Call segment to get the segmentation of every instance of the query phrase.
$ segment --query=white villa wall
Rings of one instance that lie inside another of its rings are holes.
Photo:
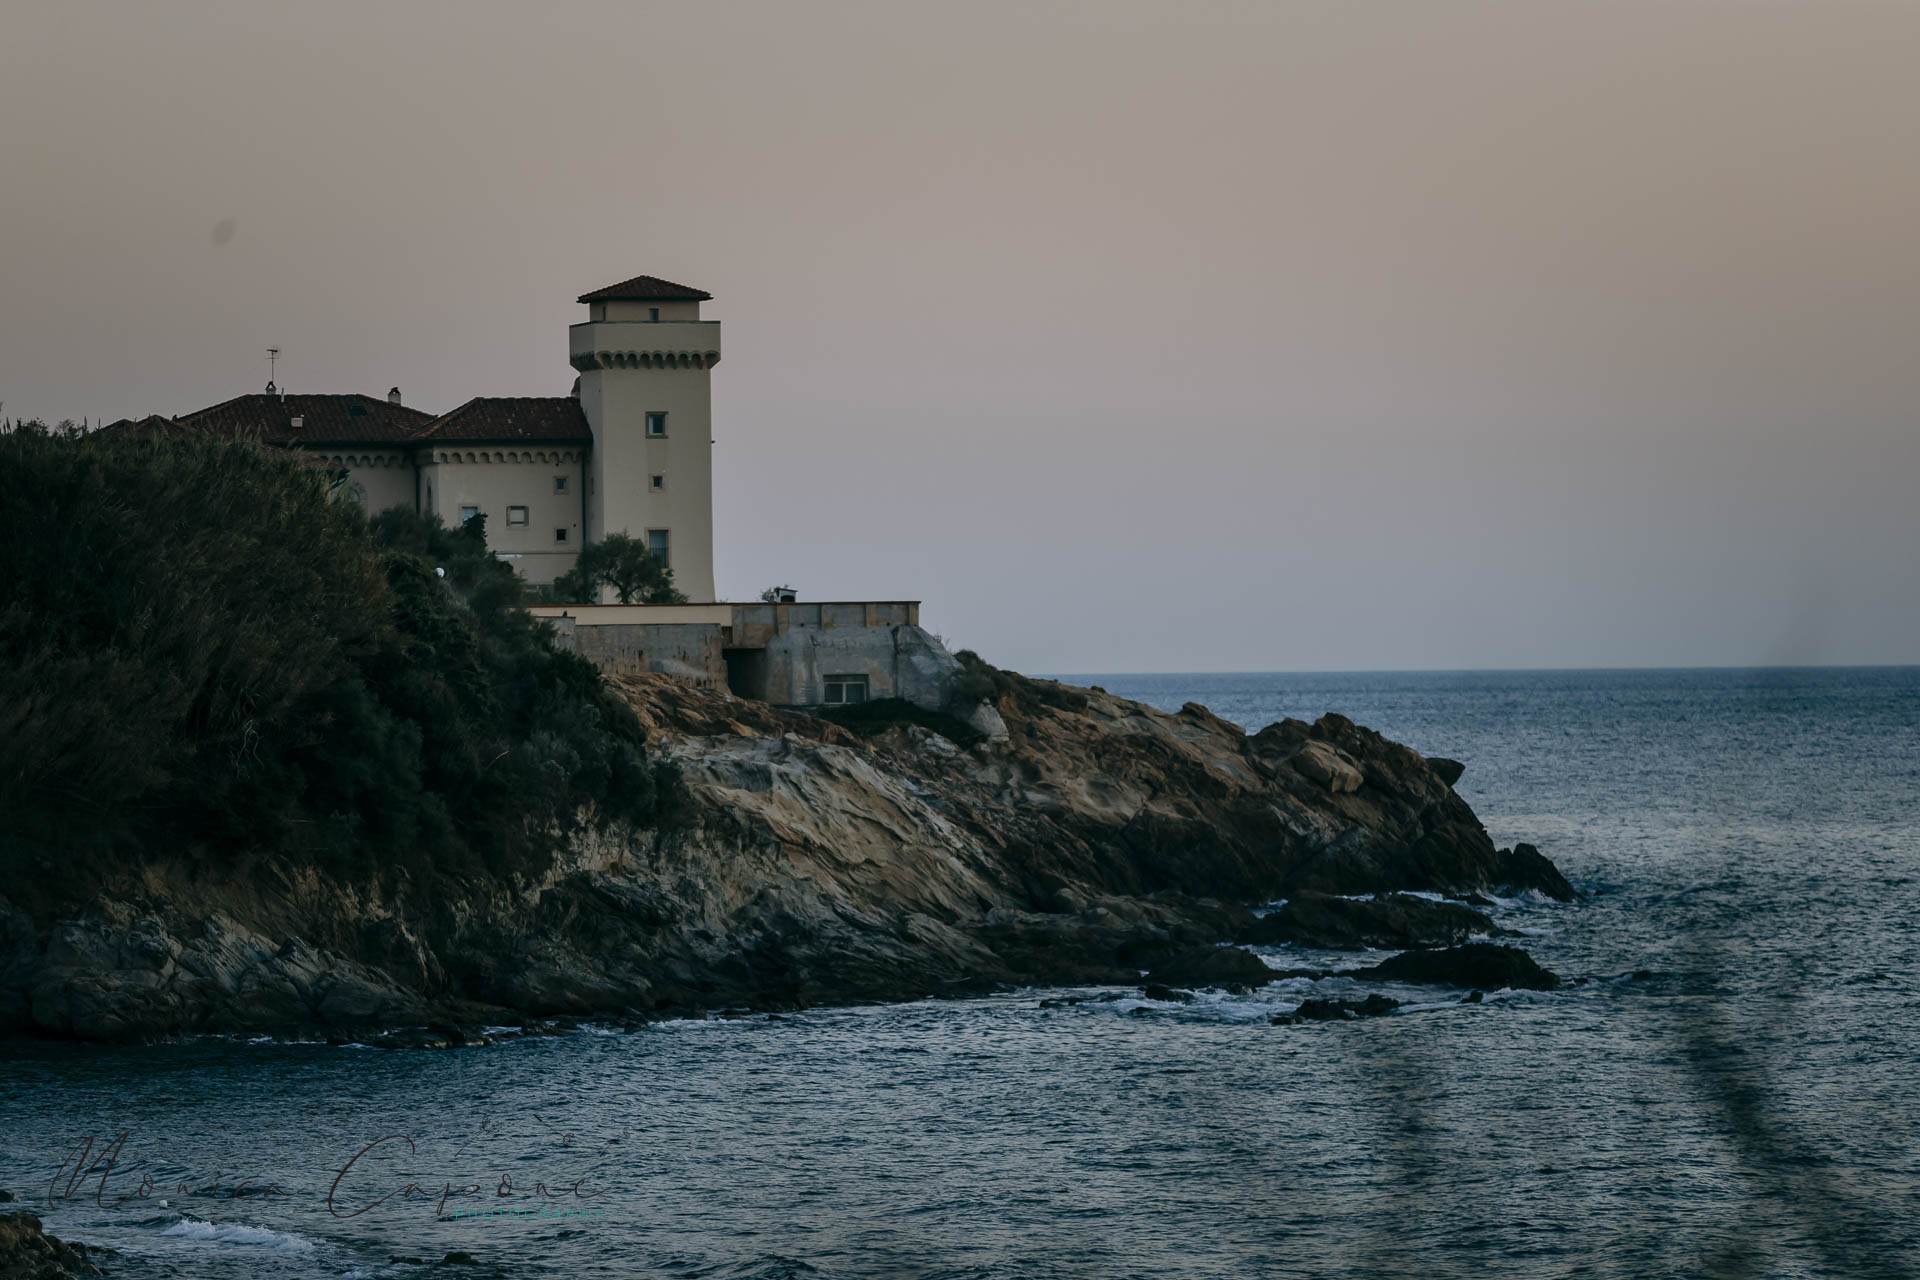
[[[301,465],[311,469],[348,472],[346,497],[363,505],[370,515],[394,506],[414,507],[415,501],[415,471],[411,457],[405,450],[361,447],[308,450],[302,450]]]
[[[506,559],[531,583],[546,584],[573,568],[584,532],[582,504],[586,470],[579,447],[458,446],[455,442],[435,443],[430,452],[422,451],[421,508],[437,514],[448,527],[459,527],[462,506],[477,506],[485,514],[488,544],[501,558]],[[519,527],[508,523],[509,506],[528,507],[528,524]],[[555,493],[555,477],[567,478],[566,493]],[[556,529],[567,530],[565,542],[555,540]]]
[[[664,323],[699,320],[700,302],[691,300],[671,301],[606,300],[590,303],[590,321],[641,322]]]

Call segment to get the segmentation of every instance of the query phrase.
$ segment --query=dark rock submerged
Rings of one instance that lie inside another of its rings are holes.
[[[1345,974],[1353,978],[1489,989],[1505,988],[1551,990],[1560,985],[1558,976],[1538,965],[1527,953],[1514,947],[1485,943],[1472,943],[1444,949],[1408,951],[1373,966]]]
[[[1313,999],[1305,1001],[1290,1014],[1277,1014],[1270,1021],[1275,1025],[1295,1025],[1311,1022],[1340,1021],[1385,1016],[1404,1003],[1376,993],[1366,996],[1363,1000]]]
[[[1173,715],[1102,693],[1019,679],[996,703],[1010,736],[964,749],[916,724],[863,738],[816,718],[650,676],[614,680],[648,728],[648,749],[678,777],[668,817],[650,830],[591,825],[541,877],[476,875],[460,893],[412,894],[404,876],[350,883],[265,855],[214,877],[189,853],[98,876],[86,896],[64,904],[0,904],[0,1029],[105,1040],[242,1029],[347,1034],[398,1026],[483,1024],[560,1015],[657,1016],[711,1008],[770,1008],[978,993],[1000,983],[1138,985],[1144,970],[1164,987],[1258,985],[1273,976],[1256,956],[1216,945],[1233,939],[1333,946],[1428,946],[1498,931],[1471,907],[1392,895],[1394,890],[1572,896],[1572,886],[1531,846],[1497,850],[1442,768],[1339,715],[1281,722],[1252,735],[1193,704]],[[1248,907],[1280,897],[1288,907],[1257,922]],[[429,1030],[421,1043],[467,1043],[467,1037]],[[1463,986],[1521,985],[1462,972]],[[1367,902],[1324,896],[1388,893]]]

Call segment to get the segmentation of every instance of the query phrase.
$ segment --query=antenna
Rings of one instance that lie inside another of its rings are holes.
[[[277,359],[281,349],[276,346],[268,348],[270,364],[270,378],[265,391],[270,394],[275,393],[278,389],[276,385],[277,377]]]

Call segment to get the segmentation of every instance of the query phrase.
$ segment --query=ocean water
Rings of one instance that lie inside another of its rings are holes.
[[[1043,998],[1101,993],[1025,990],[986,999],[655,1025],[440,1053],[217,1039],[133,1049],[16,1042],[0,1045],[0,1180],[61,1235],[120,1248],[112,1274],[133,1277],[411,1276],[456,1249],[480,1265],[448,1274],[575,1277],[1914,1276],[1920,1266],[1920,669],[1899,669],[1076,677],[1172,710],[1194,700],[1249,728],[1335,709],[1424,751],[1468,762],[1459,787],[1500,843],[1537,843],[1587,896],[1576,904],[1506,901],[1493,912],[1543,964],[1577,982],[1556,993],[1494,993],[1476,1005],[1444,990],[1298,981],[1179,1007],[1126,998],[1043,1008]],[[1414,1002],[1384,1019],[1290,1027],[1268,1021],[1308,996],[1370,989]],[[1275,963],[1360,964],[1367,958],[1274,950]]]

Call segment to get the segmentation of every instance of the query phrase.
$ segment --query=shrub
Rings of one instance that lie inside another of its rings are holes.
[[[616,817],[645,822],[659,794],[632,711],[604,690],[592,665],[552,646],[550,631],[519,608],[524,588],[510,567],[488,554],[479,521],[457,531],[408,510],[386,511],[367,521],[353,504],[330,499],[324,477],[269,449],[208,441],[85,438],[31,424],[0,436],[0,550],[14,572],[0,600],[0,799],[10,819],[0,837],[0,872],[63,850],[87,855],[138,849],[277,850],[364,872],[401,866],[419,877],[532,870],[544,864],[575,823]]]

